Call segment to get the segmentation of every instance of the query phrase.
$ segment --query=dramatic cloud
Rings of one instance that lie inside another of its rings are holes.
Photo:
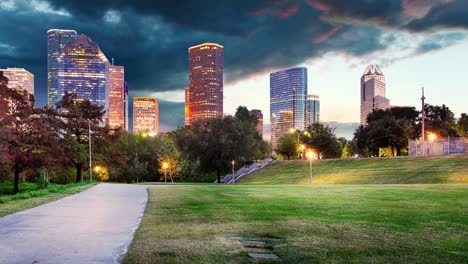
[[[302,0],[230,1],[206,0],[202,2],[189,0],[171,1],[83,0],[79,1],[63,0],[6,0],[0,2],[0,67],[24,67],[35,74],[38,106],[46,103],[46,72],[47,50],[46,33],[49,28],[74,29],[91,37],[100,47],[109,59],[114,58],[116,64],[125,66],[125,74],[131,90],[131,95],[148,95],[164,92],[180,91],[188,85],[188,47],[205,42],[215,42],[225,46],[225,80],[227,84],[276,69],[293,66],[330,52],[343,54],[347,56],[363,56],[383,52],[397,46],[400,32],[415,32],[423,38],[419,47],[404,46],[411,49],[409,53],[421,53],[455,44],[465,38],[468,27],[468,6],[465,0],[381,0],[377,1],[361,0]],[[177,109],[177,119],[171,125],[181,124],[183,105],[162,103],[161,106]]]

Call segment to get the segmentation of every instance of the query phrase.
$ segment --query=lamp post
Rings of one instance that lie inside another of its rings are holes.
[[[231,161],[232,167],[232,177],[234,180],[235,168],[235,160],[233,160]]]
[[[168,163],[167,162],[163,162],[162,166],[164,171],[164,175],[165,183],[167,183],[167,180],[166,171],[168,167]]]
[[[90,182],[92,182],[92,151],[91,134],[91,122],[88,118],[88,132],[89,150],[89,172]],[[83,182],[83,174],[81,177],[81,181]]]
[[[307,157],[309,158],[310,168],[309,184],[311,185],[312,183],[312,177],[313,179],[312,170],[312,160],[314,156],[314,152],[311,150],[310,149],[307,153]]]

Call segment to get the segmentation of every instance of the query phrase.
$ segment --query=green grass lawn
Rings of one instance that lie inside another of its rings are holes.
[[[249,185],[187,186],[165,188],[150,188],[148,204],[140,226],[123,263],[409,263],[465,263],[468,258],[468,185],[461,184],[385,185],[361,185],[267,185],[263,186]],[[266,242],[266,250],[278,255],[279,261],[254,261],[248,258],[247,253],[255,249],[247,249],[237,240],[231,237],[241,237],[247,239],[256,239]]]
[[[315,184],[420,184],[449,183],[468,183],[468,155],[451,155],[453,156],[435,157],[408,157],[386,158],[350,159],[326,160],[313,160],[313,180]],[[309,182],[309,161],[294,160],[296,161],[276,161],[271,165],[243,178],[240,183],[245,184],[305,184]]]
[[[20,190],[21,192],[15,195],[8,195],[0,196],[0,217],[38,206],[47,203],[63,198],[70,195],[78,193],[95,185],[96,183],[86,183],[68,184],[69,185],[54,184],[49,184],[47,189],[35,190],[31,184],[20,184]]]

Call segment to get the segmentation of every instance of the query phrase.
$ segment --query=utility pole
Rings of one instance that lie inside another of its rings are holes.
[[[422,124],[421,141],[421,155],[424,156],[425,156],[425,99],[426,99],[424,95],[424,87],[422,87],[422,95],[421,99],[422,103],[422,111],[421,109],[422,117]]]
[[[92,182],[92,151],[91,146],[92,148],[91,141],[91,131],[90,120],[88,120],[88,128],[89,136],[88,134],[89,148],[89,172],[90,182]],[[82,180],[83,182],[83,179]]]

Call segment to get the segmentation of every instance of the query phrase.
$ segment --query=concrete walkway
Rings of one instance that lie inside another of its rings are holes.
[[[110,184],[100,184],[85,191],[51,203],[0,218],[0,263],[12,264],[17,263],[25,264],[60,263],[120,263],[132,240],[134,232],[138,226],[143,215],[147,200],[147,189],[150,186],[138,185]]]

